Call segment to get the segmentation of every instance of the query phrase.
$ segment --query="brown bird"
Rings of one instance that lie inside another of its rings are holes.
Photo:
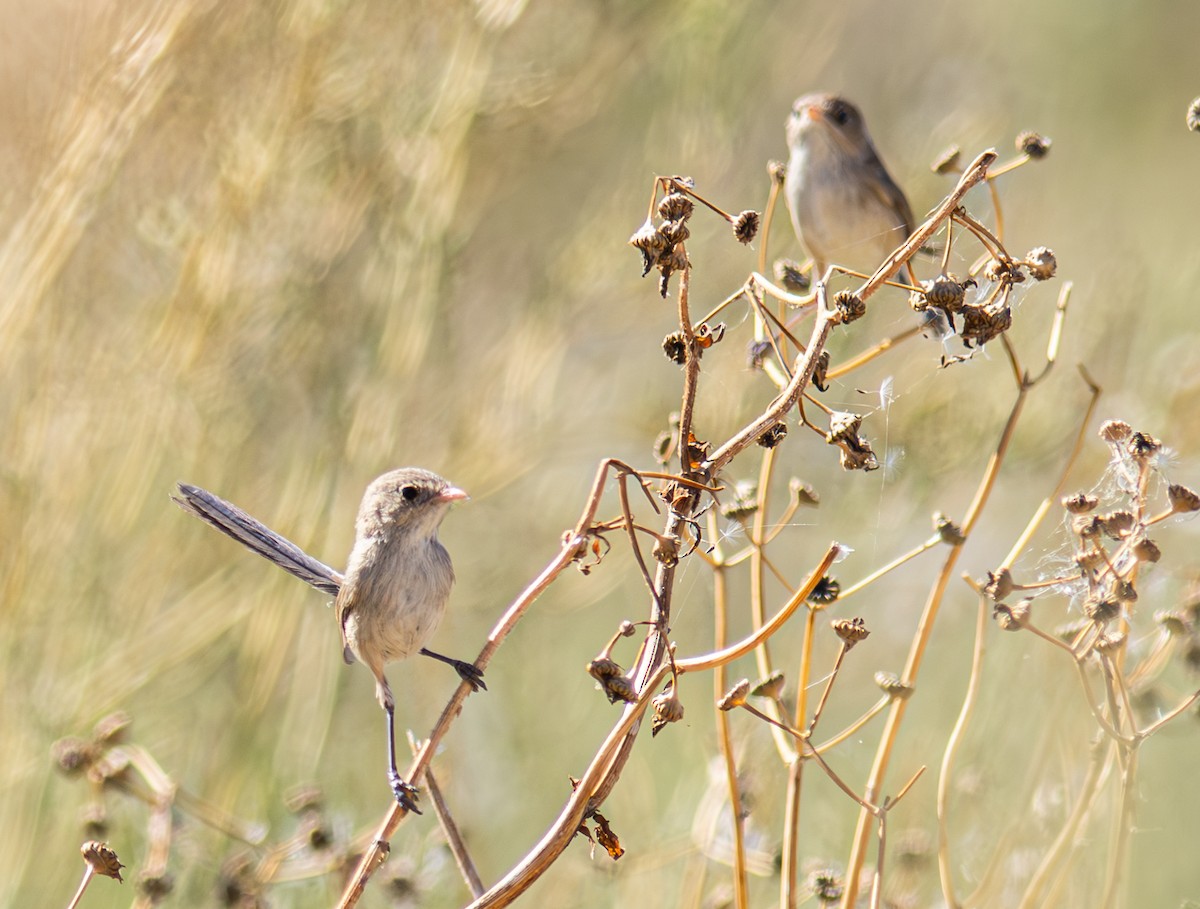
[[[864,271],[872,271],[913,232],[913,216],[908,201],[880,159],[858,108],[847,100],[831,94],[817,93],[803,96],[795,102],[786,125],[790,154],[785,183],[785,194],[795,231],[813,261],[813,277],[821,277],[831,262]],[[907,267],[900,271],[901,279],[912,283]]]
[[[387,664],[418,652],[450,664],[475,691],[485,687],[481,672],[473,664],[438,654],[423,646],[440,623],[454,579],[451,558],[436,536],[450,503],[467,498],[466,493],[430,471],[409,467],[387,472],[368,485],[358,512],[355,541],[344,576],[313,557],[232,504],[199,487],[180,483],[177,504],[308,584],[335,597],[335,612],[341,631],[345,662],[362,661],[375,676],[377,699],[387,714],[388,780],[398,803],[420,814],[415,802],[417,790],[398,774],[395,752],[395,701],[384,672]]]

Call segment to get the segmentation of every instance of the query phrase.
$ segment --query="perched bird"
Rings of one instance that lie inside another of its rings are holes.
[[[415,804],[416,789],[398,775],[395,752],[395,701],[384,672],[387,664],[418,652],[450,664],[475,691],[485,687],[481,672],[471,663],[446,657],[423,647],[440,623],[454,579],[451,558],[436,536],[450,503],[467,498],[466,493],[430,471],[409,467],[390,471],[369,484],[357,514],[355,542],[344,575],[315,559],[232,504],[199,487],[180,483],[178,505],[312,586],[335,597],[335,612],[341,631],[345,662],[362,661],[375,676],[377,699],[387,714],[388,780],[398,803],[420,814]]]
[[[839,96],[818,93],[802,96],[794,104],[786,125],[790,153],[785,182],[785,193],[794,229],[813,261],[813,277],[822,276],[830,262],[865,271],[872,271],[913,232],[913,217],[908,201],[881,161],[858,108]],[[912,282],[907,267],[900,271],[901,280]]]

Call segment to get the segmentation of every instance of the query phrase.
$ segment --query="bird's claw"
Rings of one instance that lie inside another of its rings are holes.
[[[416,803],[419,793],[418,789],[407,782],[396,773],[389,772],[388,777],[390,786],[397,802],[406,810],[419,815],[422,814]]]
[[[487,690],[487,687],[483,680],[483,672],[472,663],[462,660],[454,660],[452,666],[463,681],[467,682],[471,687],[473,691]]]

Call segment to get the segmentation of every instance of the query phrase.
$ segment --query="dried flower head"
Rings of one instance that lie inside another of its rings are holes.
[[[778,259],[773,264],[773,275],[777,283],[783,286],[785,290],[795,294],[803,294],[811,288],[811,278],[802,271],[801,265],[794,260],[788,259]]]
[[[1033,249],[1026,256],[1024,262],[1033,278],[1038,281],[1044,281],[1050,279],[1056,274],[1057,262],[1053,251],[1046,247],[1041,246]]]
[[[732,500],[722,506],[721,511],[722,516],[735,521],[744,521],[753,515],[759,508],[757,497],[757,483],[750,481],[739,481],[734,486]]]
[[[649,272],[669,246],[666,237],[648,220],[631,236],[628,242],[642,253],[643,260],[643,277]]]
[[[1183,638],[1192,635],[1193,625],[1182,612],[1161,610],[1154,613],[1154,620],[1165,629],[1170,636]]]
[[[1133,433],[1133,429],[1128,423],[1118,420],[1109,420],[1102,424],[1099,430],[1099,434],[1102,439],[1109,443],[1119,443],[1124,441],[1130,437]]]
[[[120,871],[124,866],[120,861],[115,851],[106,843],[95,841],[89,841],[82,844],[81,851],[84,860],[95,873],[115,879],[119,882],[123,881]]]
[[[785,677],[782,671],[777,670],[764,679],[758,682],[751,688],[750,695],[778,700],[783,693],[785,682]]]
[[[1084,615],[1095,622],[1101,624],[1105,624],[1120,616],[1121,612],[1121,602],[1114,598],[1102,598],[1091,598],[1084,603],[1083,608]]]
[[[827,377],[829,366],[831,361],[831,357],[828,350],[823,350],[818,357],[814,367],[811,379],[812,385],[822,392],[827,392],[829,387]]]
[[[1001,567],[995,572],[988,572],[984,590],[986,595],[995,602],[999,602],[1007,598],[1015,588],[1010,569],[1006,567]]]
[[[830,576],[824,576],[817,583],[807,598],[808,602],[823,606],[835,602],[840,593],[840,582]]]
[[[848,324],[862,317],[866,312],[866,305],[861,297],[849,290],[843,290],[834,295],[833,306],[842,324]]]
[[[1030,610],[1030,600],[1026,599],[1014,605],[1010,605],[1003,603],[996,604],[993,609],[993,618],[1001,629],[1007,631],[1017,631],[1023,628],[1027,623]]]
[[[956,145],[951,145],[942,151],[935,159],[931,165],[931,170],[940,175],[959,172],[961,169],[960,165],[961,149]]]
[[[1200,131],[1200,96],[1192,101],[1188,108],[1186,119],[1187,128],[1191,131],[1196,132]]]
[[[666,221],[686,221],[692,214],[694,210],[694,203],[689,196],[681,192],[670,192],[658,204],[658,214]]]
[[[1120,631],[1101,634],[1094,644],[1095,649],[1101,653],[1109,653],[1120,649],[1126,641],[1126,634]]]
[[[637,691],[629,680],[624,675],[618,675],[606,679],[600,684],[611,704],[620,701],[628,703],[636,703],[638,699]]]
[[[782,185],[786,181],[787,166],[785,162],[773,159],[768,162],[768,174],[772,182],[778,185]]]
[[[824,868],[812,871],[807,878],[806,885],[811,891],[819,903],[828,905],[839,902],[842,898],[844,887],[841,875],[835,870],[830,868]]]
[[[1072,521],[1072,532],[1082,539],[1088,540],[1098,538],[1102,530],[1102,525],[1099,516],[1088,514],[1081,514],[1075,516]]]
[[[961,310],[965,302],[965,294],[968,287],[974,286],[975,282],[971,279],[960,283],[954,275],[942,274],[931,280],[921,282],[922,292],[910,292],[909,301],[910,307],[916,311],[925,311],[932,306],[951,314]]]
[[[963,545],[966,541],[966,537],[961,527],[945,515],[939,512],[933,516],[933,526],[941,541],[952,546]]]
[[[652,551],[653,556],[657,562],[669,568],[677,565],[679,561],[679,538],[661,536],[656,538]]]
[[[967,348],[984,345],[1009,329],[1012,324],[1012,316],[1011,307],[1005,306],[995,311],[983,306],[965,306],[962,311],[963,321],[960,337]]]
[[[1134,556],[1138,561],[1154,563],[1158,562],[1161,557],[1161,550],[1155,542],[1147,537],[1142,536],[1133,545],[1131,549]]]
[[[655,697],[652,701],[654,713],[651,725],[652,737],[657,735],[660,730],[666,725],[681,720],[684,715],[684,707],[678,697],[675,685],[671,685],[667,690]]]
[[[855,617],[851,619],[840,619],[832,622],[831,626],[848,650],[868,637],[870,633],[865,624],[865,620],[860,617]]]
[[[743,244],[749,244],[756,236],[760,223],[760,216],[758,212],[751,210],[742,211],[731,223],[736,239]]]
[[[1141,432],[1134,432],[1127,442],[1127,449],[1130,455],[1136,460],[1145,462],[1153,458],[1161,451],[1163,446],[1161,441],[1147,433]]]
[[[774,448],[780,444],[786,436],[788,432],[788,427],[785,422],[779,421],[769,427],[760,434],[756,440],[757,444],[762,447],[768,449]]]
[[[686,363],[687,355],[687,349],[686,340],[682,331],[675,331],[665,336],[662,343],[662,348],[668,359],[681,366]]]
[[[1051,144],[1051,140],[1033,131],[1024,131],[1018,135],[1015,143],[1018,151],[1035,160],[1043,158],[1048,154]]]
[[[731,688],[718,702],[719,710],[726,711],[745,704],[750,690],[750,683],[748,679],[742,679]]]
[[[879,688],[892,697],[898,699],[907,699],[915,690],[913,686],[904,682],[899,676],[893,673],[878,670],[874,675],[874,681]]]
[[[1081,514],[1089,512],[1093,510],[1097,507],[1099,501],[1097,497],[1089,495],[1083,492],[1080,492],[1068,497],[1064,497],[1061,501],[1064,508],[1071,514]]]
[[[1127,510],[1118,510],[1105,515],[1097,516],[1101,531],[1115,541],[1123,540],[1131,534],[1136,524],[1136,519],[1133,513]]]
[[[1168,488],[1168,499],[1173,513],[1188,513],[1200,510],[1200,496],[1196,492],[1185,486],[1178,484],[1171,484]]]
[[[610,678],[623,675],[624,671],[620,665],[610,658],[606,657],[599,657],[589,662],[586,666],[586,671],[598,681],[603,682]]]

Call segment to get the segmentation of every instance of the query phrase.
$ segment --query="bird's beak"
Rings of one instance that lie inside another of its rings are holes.
[[[469,495],[464,491],[454,486],[448,486],[438,494],[437,499],[440,502],[451,502],[469,499]]]

